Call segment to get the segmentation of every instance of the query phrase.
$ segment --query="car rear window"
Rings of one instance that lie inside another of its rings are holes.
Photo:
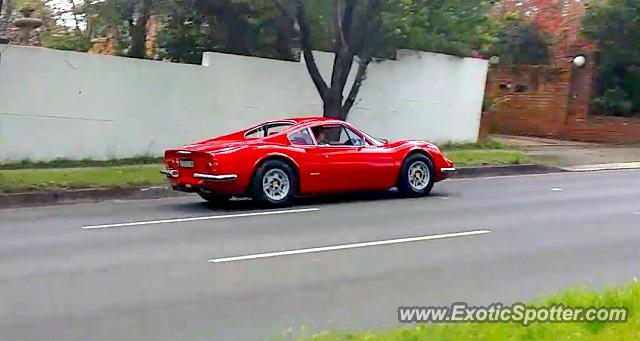
[[[245,133],[245,138],[261,138],[281,132],[291,127],[295,123],[291,122],[274,122],[268,123],[257,127]]]

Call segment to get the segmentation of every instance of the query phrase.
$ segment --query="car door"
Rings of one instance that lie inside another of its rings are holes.
[[[326,165],[327,156],[324,154],[322,149],[318,148],[309,128],[303,128],[288,135],[288,139],[298,152],[296,159],[298,164],[300,193],[305,194],[321,193],[327,191],[328,187],[324,184],[328,179],[323,177],[324,173],[323,169]]]
[[[367,143],[363,136],[346,125],[340,124],[319,125],[312,129],[318,141],[317,152],[321,154],[324,159],[324,163],[318,166],[319,177],[323,182],[323,191],[339,192],[363,190],[384,189],[392,186],[389,181],[388,171],[393,165],[392,157],[386,150]]]
[[[383,190],[395,186],[397,174],[397,167],[393,153],[390,149],[382,145],[375,144],[370,141],[360,132],[350,127],[346,126],[345,128],[351,139],[354,145],[361,147],[352,151],[352,158],[358,162],[359,182],[358,189],[365,190]]]

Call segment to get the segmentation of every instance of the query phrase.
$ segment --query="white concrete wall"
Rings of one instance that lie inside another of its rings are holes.
[[[37,48],[0,45],[0,162],[28,159],[35,160],[49,160],[57,158],[82,158],[103,159],[153,154],[158,156],[165,148],[184,144],[236,130],[268,119],[322,114],[322,103],[309,78],[304,64],[215,53],[206,53],[200,66],[131,59]],[[361,91],[361,97],[350,117],[351,121],[373,135],[390,138],[417,138],[444,141],[473,141],[477,138],[487,65],[484,60],[464,59],[428,53],[413,53],[401,52],[398,60],[372,64],[368,78]],[[318,52],[317,57],[324,74],[330,71],[332,55]]]
[[[399,51],[397,61],[391,60],[370,64],[365,85],[361,90],[360,97],[349,117],[350,121],[371,135],[395,140],[400,139],[426,139],[437,142],[447,142],[476,141],[479,133],[481,110],[484,93],[488,64],[485,60],[468,58],[462,58],[440,54],[411,51]]]

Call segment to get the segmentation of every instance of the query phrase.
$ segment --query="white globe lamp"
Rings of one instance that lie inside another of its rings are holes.
[[[579,55],[575,57],[574,56],[572,63],[573,61],[574,66],[578,67],[579,68],[583,67],[586,63],[586,57],[583,55]]]

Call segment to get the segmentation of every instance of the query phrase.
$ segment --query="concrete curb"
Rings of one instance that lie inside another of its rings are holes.
[[[523,165],[492,166],[468,167],[461,167],[453,174],[451,178],[470,178],[483,177],[502,176],[517,175],[540,174],[548,174],[566,172],[566,170],[556,167],[537,164],[527,164]]]
[[[156,187],[111,188],[95,188],[87,189],[59,190],[47,192],[4,193],[0,195],[0,209],[6,208],[25,207],[68,204],[97,202],[109,200],[125,200],[154,199],[181,196],[187,195],[184,193],[175,191],[167,186],[158,186]]]
[[[625,163],[613,163],[603,164],[585,165],[566,167],[563,168],[564,170],[574,172],[587,172],[609,170],[621,170],[640,169],[640,162],[627,162]]]

